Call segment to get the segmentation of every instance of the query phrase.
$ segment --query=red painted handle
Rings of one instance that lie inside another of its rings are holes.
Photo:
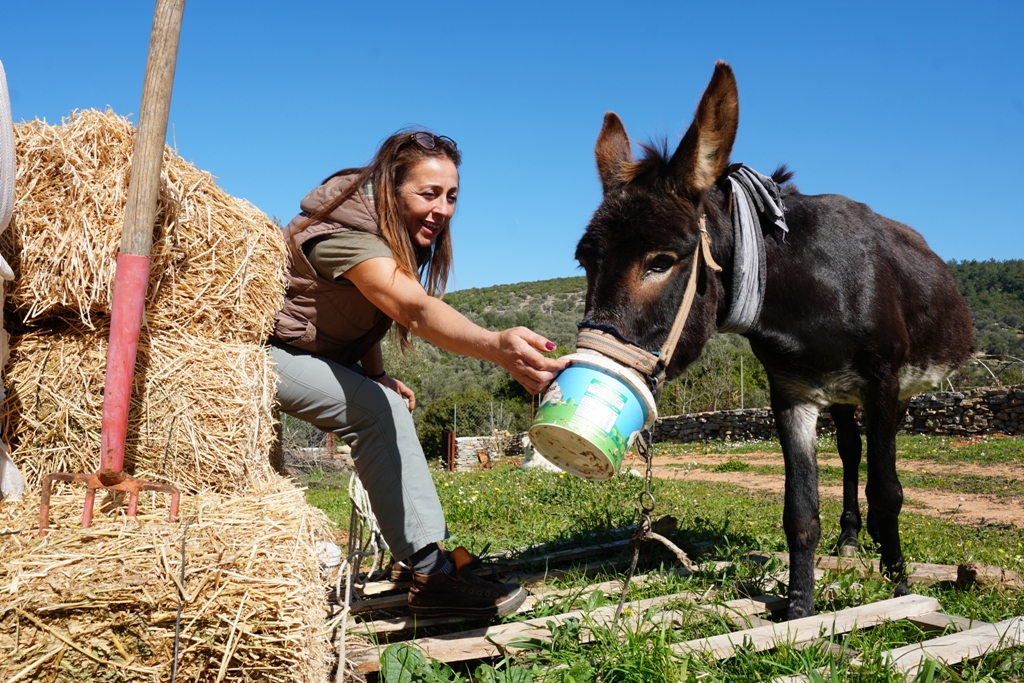
[[[147,289],[150,257],[122,253],[118,255],[112,303],[111,323],[102,414],[101,453],[100,476],[104,483],[113,483],[119,480],[122,471],[129,405],[141,323]]]

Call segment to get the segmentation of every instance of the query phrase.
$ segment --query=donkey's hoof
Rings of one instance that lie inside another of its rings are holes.
[[[813,604],[809,607],[796,606],[791,604],[787,610],[786,615],[786,620],[790,621],[815,615]]]
[[[902,597],[910,594],[910,592],[906,580],[903,580],[896,586],[893,592],[893,597]]]
[[[839,547],[838,551],[839,557],[856,557],[860,551],[860,544],[851,540],[846,542]]]

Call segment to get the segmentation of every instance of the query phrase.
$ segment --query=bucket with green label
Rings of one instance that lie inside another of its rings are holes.
[[[641,376],[634,371],[596,352],[584,350],[565,358],[572,362],[555,379],[546,391],[529,432],[529,437],[536,451],[568,473],[590,480],[604,480],[615,476],[625,454],[641,431],[653,424],[657,414],[654,398]]]

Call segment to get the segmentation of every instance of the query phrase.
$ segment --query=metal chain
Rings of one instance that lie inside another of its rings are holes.
[[[633,550],[633,555],[615,614],[614,620],[618,620],[623,609],[631,580],[635,572],[639,556],[640,545],[643,541],[648,539],[651,531],[651,514],[654,510],[655,500],[651,490],[653,458],[641,433],[635,442],[637,453],[646,463],[646,471],[644,477],[644,488],[639,497],[640,507],[640,522],[631,539],[630,545]]]

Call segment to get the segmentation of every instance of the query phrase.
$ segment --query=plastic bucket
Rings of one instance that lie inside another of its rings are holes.
[[[529,436],[534,447],[539,453],[566,472],[590,480],[605,480],[614,476],[625,454],[641,430],[652,425],[657,415],[653,396],[638,373],[596,352],[585,350],[566,357],[572,363],[556,377],[546,392],[529,431]]]

